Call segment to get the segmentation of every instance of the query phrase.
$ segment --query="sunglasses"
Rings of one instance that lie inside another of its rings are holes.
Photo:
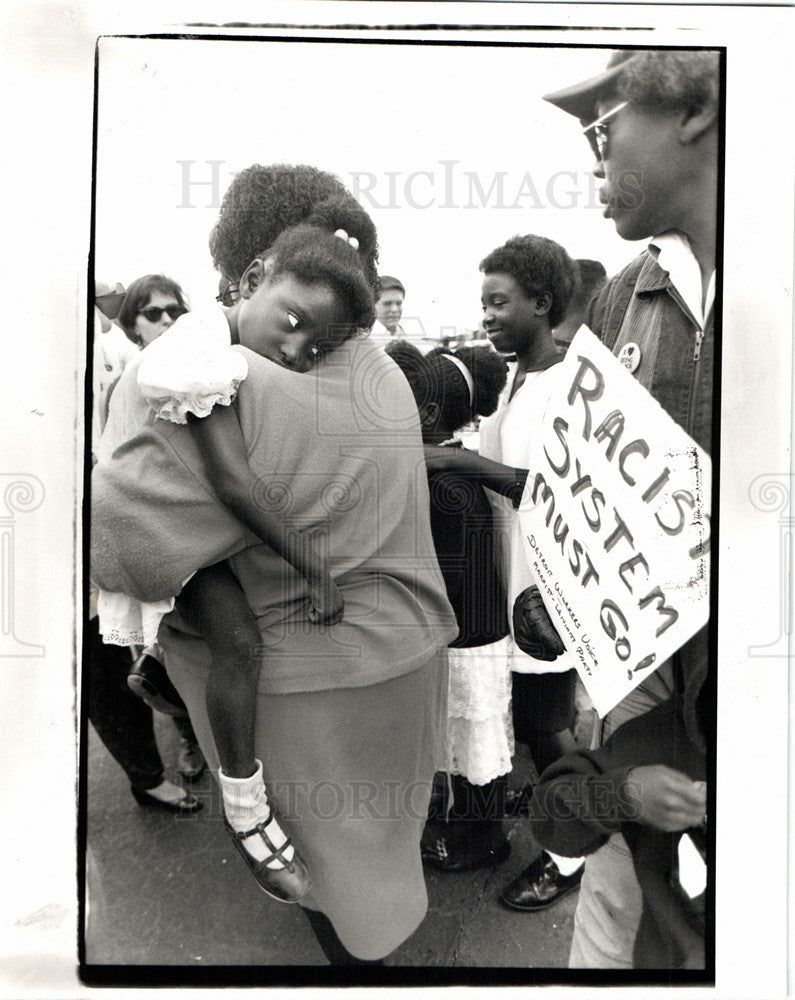
[[[630,103],[626,101],[621,103],[584,128],[582,132],[586,137],[595,155],[603,163],[607,154],[609,130],[607,121]]]
[[[150,306],[143,309],[139,310],[138,315],[142,315],[149,323],[156,323],[160,322],[164,312],[166,313],[172,321],[176,321],[180,316],[184,315],[187,311],[184,307],[176,305],[171,305],[163,308],[155,306]]]

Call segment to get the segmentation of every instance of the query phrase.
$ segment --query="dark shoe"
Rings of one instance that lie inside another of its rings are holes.
[[[510,790],[505,793],[505,802],[504,817],[509,818],[528,817],[530,814],[530,803],[533,793],[534,786],[531,784],[527,784],[518,790]]]
[[[261,889],[276,900],[287,903],[296,903],[309,891],[311,880],[306,866],[296,849],[290,862],[282,856],[291,843],[289,836],[281,847],[277,848],[266,833],[266,829],[273,819],[272,814],[267,821],[257,824],[253,829],[243,832],[236,832],[225,818],[224,823],[235,845],[241,854]],[[258,834],[265,842],[271,854],[260,862],[250,855],[243,845],[245,839]],[[269,868],[268,862],[278,861],[283,867],[277,869]]]
[[[178,755],[176,768],[181,777],[189,782],[197,779],[206,769],[206,760],[196,740],[181,737],[181,745]]]
[[[181,800],[174,802],[161,800],[143,790],[131,787],[133,796],[141,807],[150,808],[177,814],[188,814],[196,812],[202,808],[202,804],[194,795],[187,795]]]
[[[584,865],[571,875],[565,876],[561,874],[555,862],[545,851],[505,889],[499,898],[501,903],[510,909],[526,912],[532,912],[544,909],[579,887]]]
[[[128,674],[127,683],[129,688],[153,709],[171,716],[186,717],[188,713],[185,705],[169,678],[163,665],[151,655],[144,653],[135,661]]]
[[[510,856],[510,845],[505,838],[497,845],[478,850],[444,836],[439,836],[430,840],[421,842],[421,858],[423,863],[440,871],[455,872],[466,872],[503,863]]]

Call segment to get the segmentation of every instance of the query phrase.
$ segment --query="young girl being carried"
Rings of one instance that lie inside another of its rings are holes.
[[[218,499],[241,523],[282,556],[305,579],[310,599],[307,616],[314,625],[332,625],[343,618],[343,600],[318,550],[318,540],[280,522],[260,501],[267,487],[251,469],[233,402],[237,388],[248,372],[244,348],[296,372],[309,372],[319,358],[372,324],[376,238],[371,219],[352,201],[332,198],[316,207],[303,223],[288,229],[247,267],[239,282],[239,298],[231,308],[204,317],[194,312],[183,317],[143,352],[137,374],[138,386],[159,419],[189,425]],[[227,828],[261,888],[278,900],[294,903],[308,891],[310,881],[306,866],[271,812],[260,763],[254,756],[254,724],[257,684],[262,656],[260,630],[239,584],[225,562],[206,567],[198,564],[178,595],[178,611],[207,641],[213,659],[206,692],[207,710],[221,766],[219,772]],[[147,604],[130,595],[102,592],[99,601],[101,627],[106,643],[153,642],[163,615],[175,605],[171,596]],[[157,516],[180,518],[179,497],[168,496]],[[124,462],[123,445],[107,461]],[[176,554],[163,551],[163,566]]]

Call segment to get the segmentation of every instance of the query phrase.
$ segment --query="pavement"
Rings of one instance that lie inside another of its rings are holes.
[[[196,981],[191,969],[223,976],[217,967],[328,966],[300,908],[274,902],[258,889],[223,829],[219,795],[208,772],[192,785],[206,808],[190,816],[175,816],[142,808],[133,800],[125,776],[89,726],[88,750],[87,849],[89,919],[85,937],[86,967],[99,975],[113,967],[113,979],[133,978],[142,967],[158,967],[164,982]],[[387,966],[405,969],[460,969],[549,970],[566,968],[577,892],[572,893],[547,910],[532,914],[511,912],[498,903],[499,892],[540,853],[522,818],[504,821],[512,853],[500,866],[459,874],[439,872],[425,867],[430,909],[417,931],[386,959]],[[172,720],[157,715],[156,730],[168,776],[177,781],[170,763],[177,759],[178,739]],[[520,753],[510,783],[518,789],[532,774],[532,763]]]

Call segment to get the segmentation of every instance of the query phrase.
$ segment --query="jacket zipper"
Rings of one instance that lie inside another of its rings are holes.
[[[701,351],[701,346],[704,336],[704,331],[701,329],[697,329],[696,334],[695,345],[693,357],[693,361],[696,362],[699,360]]]
[[[702,343],[706,332],[700,327],[678,291],[674,286],[670,284],[668,291],[686,315],[690,317],[696,327],[695,336],[695,341],[692,359],[690,386],[690,394],[688,399],[687,416],[685,431],[692,437],[694,420],[694,403],[698,380],[699,367],[698,362],[700,358]]]
[[[702,342],[705,334],[703,329],[697,328],[695,336],[695,343],[692,361],[690,385],[690,393],[688,401],[687,420],[686,431],[693,438],[694,430],[694,409],[698,380],[700,366],[697,364],[700,358]]]

